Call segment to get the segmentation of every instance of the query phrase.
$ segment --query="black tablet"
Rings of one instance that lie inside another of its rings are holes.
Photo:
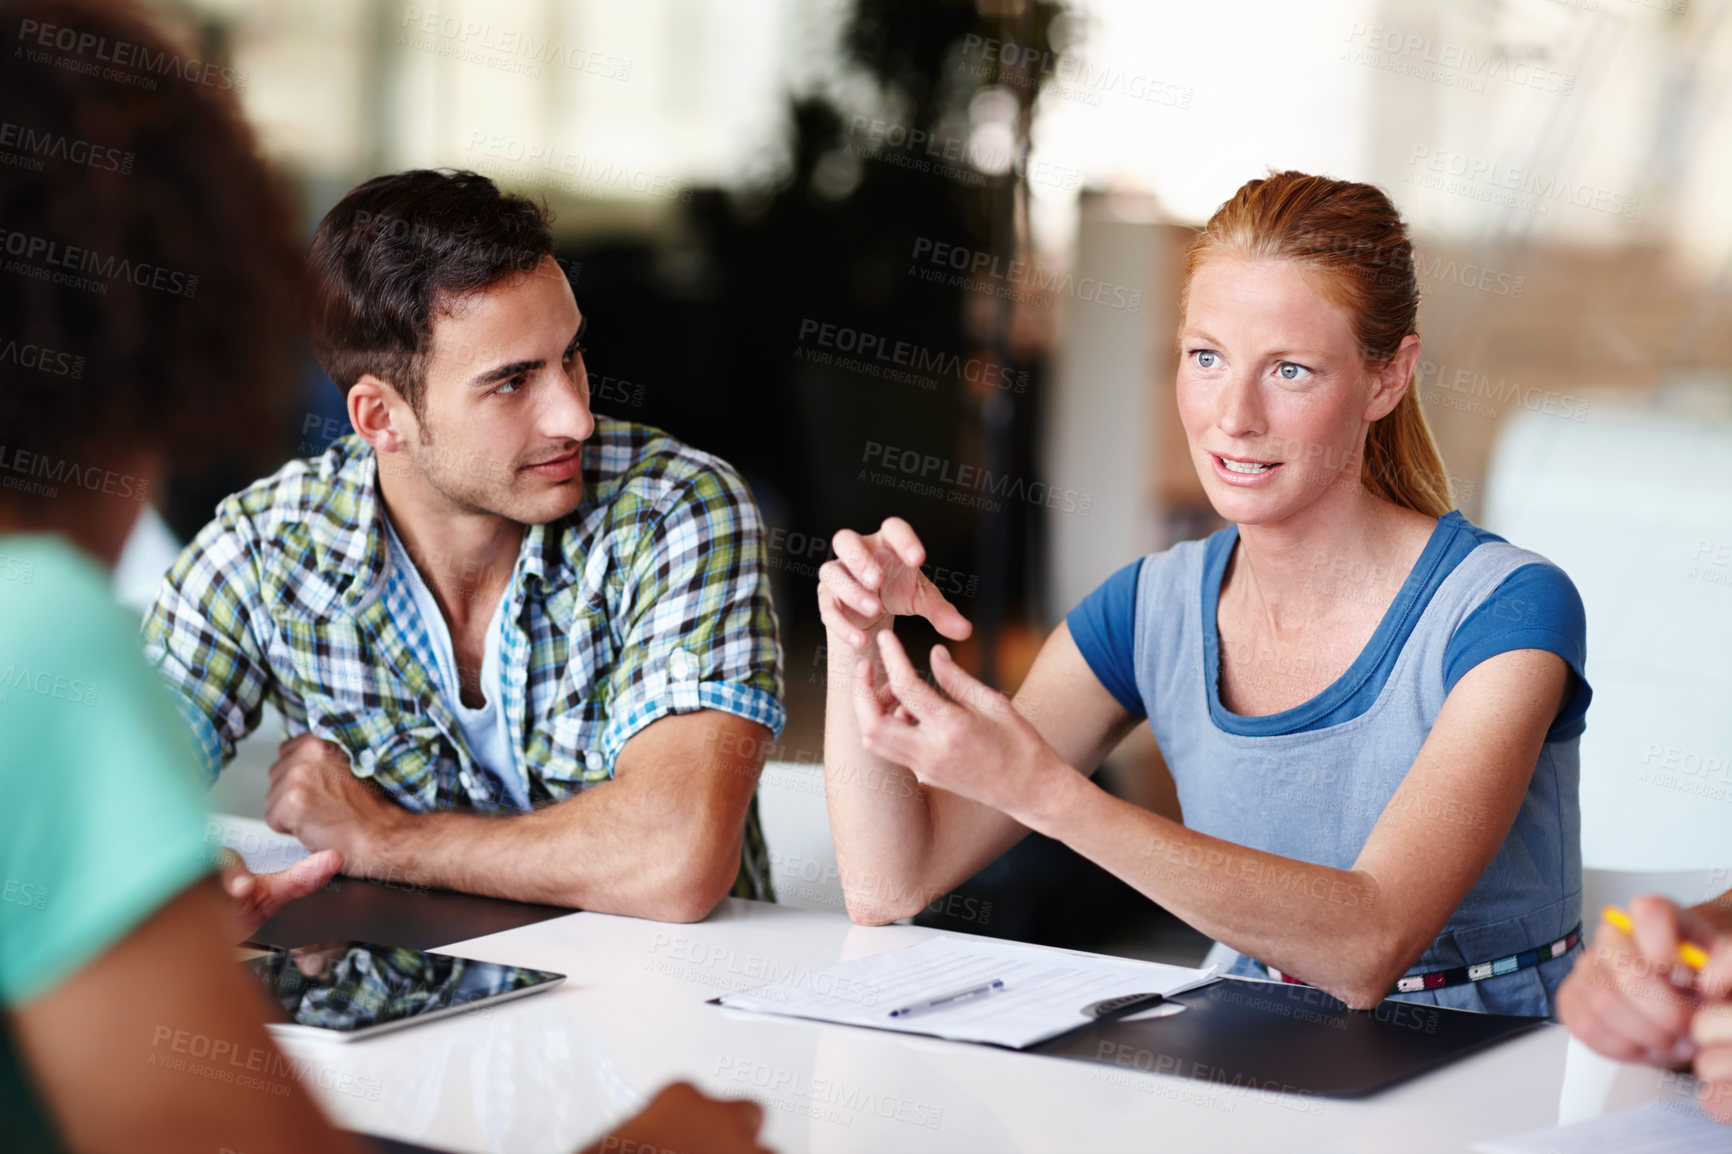
[[[290,949],[269,949],[243,962],[290,1021],[269,1026],[283,1035],[349,1041],[453,1014],[477,1012],[499,1002],[550,989],[565,979],[566,975],[406,948],[349,940],[336,940]]]

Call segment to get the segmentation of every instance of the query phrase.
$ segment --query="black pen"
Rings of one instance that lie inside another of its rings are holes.
[[[922,1003],[890,1011],[889,1016],[893,1018],[902,1018],[935,1009],[942,1008],[989,995],[1004,988],[1003,979],[995,979],[990,982],[980,986],[959,991]]]

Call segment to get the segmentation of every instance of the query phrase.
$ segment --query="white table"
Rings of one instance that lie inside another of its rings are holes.
[[[842,915],[729,899],[703,924],[673,925],[583,912],[444,947],[450,953],[568,973],[561,988],[494,1008],[350,1044],[297,1042],[284,1045],[340,1125],[456,1151],[567,1154],[635,1110],[663,1083],[684,1078],[719,1096],[753,1096],[766,1106],[765,1140],[779,1151],[1012,1151],[1307,1152],[1314,1154],[1460,1152],[1480,1138],[1558,1124],[1568,1050],[1578,1085],[1582,1052],[1550,1025],[1364,1101],[1349,1102],[1254,1092],[1104,1065],[723,1010],[707,998],[926,939],[938,931],[910,926],[856,927]],[[1688,1091],[1657,1071],[1607,1063],[1587,1075],[1594,1113]]]

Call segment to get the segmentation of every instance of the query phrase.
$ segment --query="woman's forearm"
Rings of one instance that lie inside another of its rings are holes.
[[[824,756],[827,808],[849,915],[859,922],[877,924],[905,916],[928,903],[921,886],[932,845],[932,823],[926,792],[908,768],[869,753],[863,747],[852,696],[856,691],[856,666],[863,657],[874,663],[874,684],[884,684],[883,664],[872,632],[865,648],[854,648],[834,628],[828,632]]]
[[[849,912],[856,921],[879,923],[915,912],[939,890],[978,869],[996,843],[990,833],[968,854],[955,845],[960,829],[941,824],[936,802],[967,799],[1010,829],[1034,829],[1067,844],[1202,931],[1360,1007],[1374,1006],[1433,939],[1440,926],[1420,925],[1421,915],[1389,908],[1371,872],[1341,870],[1257,851],[1188,829],[1107,794],[1075,768],[1074,752],[1087,749],[1091,765],[1111,729],[1100,717],[1078,727],[1073,716],[1089,714],[1086,700],[1063,710],[1042,707],[1064,684],[1056,663],[1017,695],[1019,705],[1039,714],[1041,726],[1006,723],[996,710],[974,706],[943,716],[916,702],[923,721],[897,735],[878,732],[874,744],[904,745],[921,775],[962,796],[928,790],[909,768],[866,752],[853,694],[868,691],[855,672],[863,655],[874,661],[873,685],[891,684],[918,699],[926,694],[899,648],[891,647],[897,669],[886,672],[884,653],[874,636],[859,650],[833,630],[830,636],[825,760],[829,812]],[[934,674],[949,672],[952,694],[972,688],[935,658]]]
[[[1366,872],[1341,870],[1254,850],[1194,831],[1112,796],[1079,774],[1047,793],[1038,811],[1014,815],[1037,831],[1061,841],[1132,886],[1197,929],[1361,1008],[1376,1004],[1435,936],[1436,928],[1407,925],[1384,902],[1375,878]]]

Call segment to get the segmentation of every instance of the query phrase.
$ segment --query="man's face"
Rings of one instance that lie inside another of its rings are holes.
[[[513,275],[481,291],[443,303],[436,309],[426,367],[422,411],[411,436],[408,461],[429,487],[455,507],[528,524],[545,523],[572,513],[583,499],[582,444],[595,430],[580,339],[585,324],[565,275],[551,256],[530,273]]]

